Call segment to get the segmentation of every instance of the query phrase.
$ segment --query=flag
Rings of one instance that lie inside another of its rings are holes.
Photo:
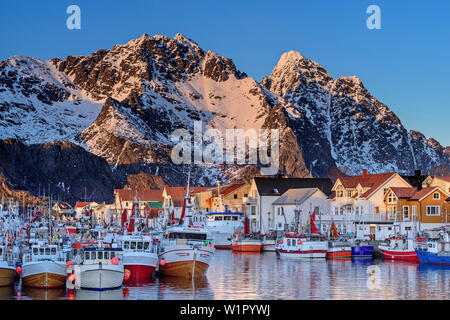
[[[311,234],[319,234],[319,232],[315,224],[314,225],[315,217],[315,211],[314,211],[311,218]]]
[[[125,224],[127,221],[127,209],[124,209],[124,210],[121,217],[121,228],[123,229]]]
[[[340,236],[338,231],[334,223],[335,222],[332,222],[331,229],[331,234],[332,238],[339,238]]]
[[[179,223],[180,224],[182,224],[184,216],[185,216],[186,204],[186,199],[185,197],[183,204],[182,212],[181,217]]]
[[[133,206],[132,206],[130,219],[128,227],[128,232],[130,232],[134,231],[135,212],[134,209],[135,211],[135,203],[133,203]]]

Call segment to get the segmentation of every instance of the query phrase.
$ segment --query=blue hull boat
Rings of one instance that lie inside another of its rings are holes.
[[[351,247],[352,255],[352,257],[372,257],[374,249],[373,246],[353,246],[355,247]]]
[[[418,257],[421,264],[446,265],[450,265],[450,255],[441,255],[434,253],[417,249],[415,250],[416,252]]]

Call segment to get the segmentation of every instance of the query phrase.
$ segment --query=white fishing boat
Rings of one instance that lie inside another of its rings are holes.
[[[286,234],[277,244],[277,251],[280,255],[280,257],[301,258],[325,258],[327,253],[328,247],[328,242],[326,241],[316,240],[312,238]]]
[[[244,214],[240,212],[231,212],[226,208],[224,212],[213,212],[207,213],[206,228],[207,229],[216,249],[227,249],[231,250],[232,246],[231,239],[234,233],[237,232],[242,231],[244,219]]]
[[[64,287],[66,282],[66,258],[58,245],[43,241],[39,241],[38,244],[31,245],[31,248],[23,255],[22,272],[22,285],[27,287],[42,288],[53,288]]]
[[[68,273],[74,276],[72,283],[76,289],[100,290],[109,290],[119,288],[122,286],[124,275],[124,267],[122,253],[123,253],[122,248],[118,248],[102,247],[101,245],[96,247],[92,246],[88,246],[84,248],[77,249],[72,261],[73,265],[69,267]],[[69,280],[71,279],[69,275]]]
[[[191,278],[204,277],[211,261],[215,253],[215,249],[212,243],[208,239],[208,231],[203,228],[193,227],[192,214],[192,205],[189,193],[189,184],[188,182],[187,192],[184,201],[182,213],[179,225],[170,227],[165,231],[159,247],[159,274],[164,275]]]

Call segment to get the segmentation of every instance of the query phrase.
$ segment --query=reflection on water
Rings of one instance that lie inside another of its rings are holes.
[[[66,294],[66,290],[65,288],[61,288],[43,289],[37,288],[23,287],[19,295],[22,299],[43,300],[56,300],[65,299]]]
[[[138,300],[165,300],[194,299],[202,300],[219,299],[229,300],[240,299],[284,299],[288,300],[317,299],[449,299],[448,294],[450,290],[450,267],[424,265],[408,262],[385,260],[374,260],[366,258],[327,260],[317,260],[281,259],[274,252],[252,253],[241,253],[225,250],[217,250],[206,277],[194,280],[172,277],[161,277],[155,276],[146,282],[126,282],[121,289],[98,292],[89,290],[48,290],[25,288],[20,289],[20,282],[14,286],[0,288],[0,299],[38,299],[115,300],[119,299]],[[379,281],[373,286],[369,285],[369,267],[377,273]]]

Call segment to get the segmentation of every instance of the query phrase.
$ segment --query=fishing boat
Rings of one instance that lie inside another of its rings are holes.
[[[351,247],[350,243],[341,237],[333,221],[330,228],[330,236],[331,240],[328,243],[328,247],[326,257],[328,259],[344,259],[351,258],[352,250],[351,252]]]
[[[450,238],[448,230],[445,232],[441,233],[441,239],[433,241],[428,241],[425,243],[425,247],[416,249],[416,253],[421,264],[426,264],[439,265],[450,266]]]
[[[123,251],[124,268],[130,272],[129,281],[148,280],[151,278],[153,272],[158,264],[158,257],[157,246],[152,237],[148,233],[144,233],[145,223],[141,222],[145,219],[139,214],[139,202],[135,201],[132,206],[130,219],[128,223],[128,227],[124,230],[125,234],[121,237],[121,243]],[[123,214],[127,214],[125,210]]]
[[[193,222],[193,216],[191,199],[189,193],[189,173],[187,191],[184,200],[180,220],[178,225],[168,227],[165,231],[159,245],[159,260],[158,273],[165,276],[174,276],[188,278],[197,278],[205,276],[210,263],[215,253],[215,249],[211,241],[208,240],[208,230],[201,227],[194,227]]]
[[[123,252],[122,248],[104,247],[100,242],[99,246],[86,246],[76,250],[72,260],[73,266],[71,274],[75,276],[72,281],[76,289],[100,290],[98,291],[115,289],[121,287],[124,279],[124,268],[122,252]]]
[[[240,252],[260,252],[263,246],[261,238],[259,234],[255,233],[235,232],[233,235],[231,240],[232,244],[232,250]]]
[[[233,233],[242,230],[243,220],[244,213],[240,212],[232,212],[228,210],[227,206],[225,206],[225,212],[213,212],[207,213],[206,228],[209,232],[210,237],[212,240],[216,249],[221,249],[232,250],[232,245],[231,240]]]
[[[366,241],[358,240],[356,240],[351,242],[351,257],[354,258],[372,258],[374,250],[374,247],[371,245]]]
[[[352,252],[351,247],[349,243],[344,241],[329,241],[326,256],[327,259],[334,259],[351,258],[352,254]]]
[[[416,262],[419,262],[419,260],[415,250],[414,239],[408,239],[405,237],[393,237],[388,239],[388,245],[379,245],[378,247],[382,254],[384,259],[399,260],[404,260]]]
[[[153,272],[158,264],[158,258],[157,247],[156,247],[152,237],[147,234],[136,234],[132,235],[124,235],[121,242],[122,244],[124,268],[130,271],[129,281],[146,280],[151,278]]]
[[[327,253],[328,247],[328,242],[323,240],[319,237],[313,236],[307,236],[297,235],[292,233],[290,234],[285,234],[279,241],[277,245],[277,251],[281,257],[298,258],[325,258]]]
[[[7,286],[14,284],[16,272],[16,269],[12,249],[12,247],[2,244],[4,245],[0,245],[0,287]]]
[[[261,251],[274,252],[276,251],[275,244],[276,246],[276,235],[270,234],[263,234],[265,235],[261,235],[261,245],[262,243]]]
[[[52,244],[48,241],[39,241],[38,244],[33,244],[29,250],[23,255],[22,270],[22,285],[27,287],[42,288],[56,288],[65,286],[66,278],[66,260],[59,246],[55,244]]]

